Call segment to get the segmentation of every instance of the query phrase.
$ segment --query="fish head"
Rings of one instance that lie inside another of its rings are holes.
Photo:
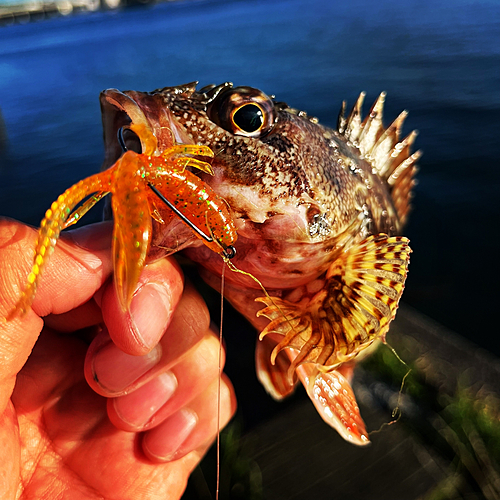
[[[289,275],[290,284],[305,283],[324,272],[328,265],[347,243],[361,233],[367,222],[365,203],[370,187],[359,171],[370,175],[371,167],[360,155],[358,150],[337,131],[318,124],[316,120],[252,87],[235,87],[230,83],[208,86],[197,90],[195,82],[175,87],[167,87],[150,92],[107,90],[101,94],[106,155],[103,167],[108,168],[123,153],[116,132],[124,127],[127,147],[139,152],[145,148],[142,139],[129,130],[130,123],[141,124],[154,134],[158,154],[172,145],[187,143],[208,146],[214,153],[212,164],[214,175],[195,172],[229,204],[238,234],[238,253],[245,256],[247,264],[253,258],[258,259],[265,278],[270,286],[275,275]],[[151,253],[159,256],[165,248],[175,250],[191,247],[190,256],[196,260],[219,266],[209,252],[177,219],[167,225],[155,227]],[[250,264],[249,271],[257,271]]]

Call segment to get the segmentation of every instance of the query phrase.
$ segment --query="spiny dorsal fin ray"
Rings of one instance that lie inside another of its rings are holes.
[[[392,187],[391,193],[392,199],[402,225],[406,223],[411,206],[410,201],[412,197],[412,190],[416,183],[415,176],[418,170],[416,163],[421,156],[421,152],[417,151],[407,158],[400,164],[397,167],[387,180],[388,184]]]
[[[343,101],[342,103],[337,122],[337,129],[339,133],[344,134],[347,121],[346,116],[345,118],[346,105],[346,101]]]
[[[361,92],[356,102],[349,115],[345,124],[345,130],[343,133],[347,139],[351,141],[352,143],[356,143],[357,140],[361,131],[362,122],[361,117],[361,111],[363,102],[366,94],[363,92]]]
[[[273,350],[272,361],[283,348],[293,348],[300,351],[290,366],[289,377],[301,363],[315,363],[330,369],[353,358],[376,339],[384,337],[395,314],[404,287],[411,250],[405,237],[389,237],[383,233],[367,238],[353,247],[335,262],[326,273],[324,287],[307,304],[290,302],[282,299],[265,297],[255,299],[267,305],[257,313],[271,321],[260,334],[261,339],[269,333],[279,333],[285,337]]]
[[[371,153],[375,145],[385,130],[383,126],[383,109],[385,101],[386,93],[382,92],[373,105],[369,113],[361,125],[361,131],[358,139],[359,147],[363,155],[367,155]]]
[[[399,140],[400,133],[404,122],[408,114],[408,111],[403,111],[383,133],[374,146],[370,154],[370,160],[377,166],[377,170],[380,176],[386,178],[385,174],[390,168],[394,161],[393,153],[398,157],[399,151],[394,149]]]
[[[410,210],[411,191],[415,183],[413,179],[417,169],[415,163],[420,156],[421,152],[411,153],[411,148],[418,132],[414,131],[400,142],[399,138],[404,121],[408,113],[403,111],[386,130],[383,125],[383,110],[386,93],[382,92],[375,102],[366,118],[362,120],[361,108],[365,95],[363,91],[346,120],[345,115],[345,101],[342,106],[338,121],[338,130],[353,146],[358,148],[361,154],[372,166],[377,172],[379,176],[388,182],[394,204],[400,220],[404,224]],[[404,169],[405,174],[401,175]]]

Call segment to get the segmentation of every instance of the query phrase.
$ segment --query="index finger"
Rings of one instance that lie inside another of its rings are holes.
[[[103,222],[78,229],[63,234],[58,242],[41,278],[32,307],[33,311],[40,317],[53,313],[58,314],[71,310],[90,299],[112,272],[111,249],[112,222]],[[0,222],[0,265],[2,277],[0,284],[0,313],[4,316],[10,311],[17,301],[27,282],[27,277],[33,264],[33,251],[36,239],[36,231],[32,228],[16,221],[3,219]]]
[[[110,252],[112,223],[100,223],[67,233],[58,243],[41,279],[35,299],[31,307],[23,317],[17,316],[0,324],[0,356],[3,360],[0,367],[0,381],[10,379],[16,375],[24,364],[43,326],[43,322],[40,318],[51,313],[59,314],[70,310],[88,301],[107,279],[112,271],[111,250]],[[0,318],[5,318],[15,305],[26,284],[27,277],[33,263],[33,251],[36,239],[36,230],[14,220],[0,219]]]

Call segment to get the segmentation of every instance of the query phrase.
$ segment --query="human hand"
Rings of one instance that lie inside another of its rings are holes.
[[[111,277],[111,223],[97,224],[66,233],[58,244],[44,273],[33,305],[26,315],[7,322],[3,320],[18,299],[30,268],[36,234],[33,229],[11,220],[0,220],[0,451],[0,499],[95,499],[146,500],[180,498],[190,473],[200,460],[216,434],[219,342],[209,327],[209,314],[203,301],[190,284],[184,287],[182,273],[173,259],[164,259],[145,267],[131,306],[132,316],[120,312]],[[234,412],[236,403],[230,382],[223,376],[221,382],[220,423],[223,428]]]

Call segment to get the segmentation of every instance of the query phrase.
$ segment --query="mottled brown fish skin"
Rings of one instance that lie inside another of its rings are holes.
[[[325,214],[331,226],[331,233],[341,233],[358,218],[360,224],[353,230],[358,230],[370,220],[369,232],[396,233],[400,227],[387,188],[376,174],[372,174],[372,166],[361,158],[358,150],[354,148],[336,131],[323,126],[290,108],[275,107],[276,121],[270,133],[261,138],[248,138],[236,135],[217,126],[210,119],[202,99],[196,100],[188,93],[173,94],[168,90],[159,91],[166,104],[194,142],[209,145],[215,152],[220,151],[212,165],[224,172],[224,181],[235,186],[251,186],[257,190],[263,202],[269,204],[270,212],[280,212],[280,204],[308,204],[307,219],[311,223],[315,214]],[[244,213],[245,209],[239,199],[228,199],[233,210]]]

